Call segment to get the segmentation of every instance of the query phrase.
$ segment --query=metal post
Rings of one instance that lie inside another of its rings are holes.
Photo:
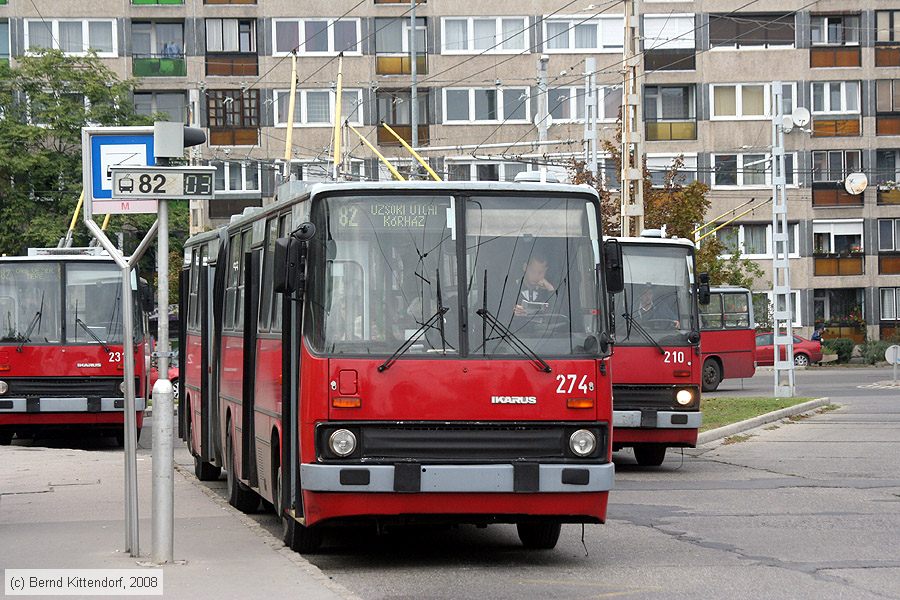
[[[783,90],[781,82],[772,82],[773,111],[772,124],[772,180],[773,190],[772,213],[773,248],[773,304],[774,386],[774,397],[793,397],[795,393],[794,380],[793,341],[792,324],[793,316],[791,287],[789,265],[789,232],[787,222],[787,206],[784,149],[783,108]]]
[[[123,332],[124,375],[125,385],[124,414],[125,494],[126,502],[126,550],[133,556],[139,556],[139,509],[138,505],[136,465],[137,432],[135,394],[134,335],[134,302],[131,284],[132,265],[128,264],[122,268]]]
[[[168,255],[169,251],[168,236],[168,203],[160,199],[158,216],[159,230],[157,255],[158,299],[158,331],[156,352],[159,377],[153,388],[153,447],[152,451],[153,469],[152,498],[153,503],[152,524],[152,561],[158,564],[173,562],[174,498],[173,478],[174,444],[174,392],[168,374],[170,350],[168,314],[169,296]]]
[[[625,36],[623,54],[624,70],[622,114],[621,183],[620,227],[622,236],[639,235],[644,227],[643,172],[644,151],[643,146],[644,131],[641,96],[641,85],[643,58],[640,52],[640,8],[638,0],[626,0],[624,15]]]
[[[595,178],[599,178],[598,167],[598,150],[597,146],[598,138],[597,124],[599,103],[598,92],[596,84],[596,59],[588,56],[585,60],[585,102],[585,124],[584,128],[585,150],[585,163],[586,169],[590,170]]]
[[[543,55],[539,58],[538,69],[538,112],[537,117],[538,141],[542,142],[546,141],[548,137],[549,101],[548,76],[548,66],[549,56]],[[541,182],[546,182],[547,168],[545,164],[541,164],[539,171],[541,175]]]
[[[410,0],[411,4],[410,13],[410,26],[411,30],[409,38],[410,66],[410,73],[411,77],[410,86],[410,98],[411,144],[413,148],[418,147],[418,126],[419,120],[417,94],[417,59],[416,36],[417,32],[416,25],[416,8],[417,0]]]

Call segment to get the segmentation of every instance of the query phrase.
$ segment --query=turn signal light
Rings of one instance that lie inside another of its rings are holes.
[[[567,407],[573,409],[589,409],[594,407],[594,403],[593,399],[587,398],[571,398],[567,400]]]
[[[336,397],[332,399],[332,406],[335,408],[357,408],[361,407],[361,399],[357,397]]]
[[[687,370],[675,370],[672,374],[676,377],[690,377],[691,375],[691,371]]]

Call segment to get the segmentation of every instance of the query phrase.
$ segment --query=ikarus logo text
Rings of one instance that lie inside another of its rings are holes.
[[[534,396],[492,396],[491,399],[492,404],[519,404],[532,405],[537,403],[537,398]]]

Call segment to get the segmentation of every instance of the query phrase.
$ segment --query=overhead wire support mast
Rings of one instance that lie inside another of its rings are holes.
[[[624,39],[623,62],[624,70],[622,116],[621,176],[621,201],[620,212],[621,236],[639,235],[644,227],[643,183],[643,160],[644,156],[643,141],[644,136],[641,94],[639,81],[643,77],[640,47],[640,11],[639,0],[626,0],[624,16]]]

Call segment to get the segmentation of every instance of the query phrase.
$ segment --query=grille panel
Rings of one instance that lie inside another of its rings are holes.
[[[4,378],[9,386],[8,396],[44,397],[121,397],[122,393],[119,388],[122,378],[78,377],[58,377],[54,378]]]
[[[613,406],[615,410],[665,409],[678,410],[697,410],[699,402],[695,401],[686,407],[678,404],[675,400],[676,390],[688,387],[694,390],[694,399],[699,398],[699,390],[695,386],[657,385],[613,385]]]

